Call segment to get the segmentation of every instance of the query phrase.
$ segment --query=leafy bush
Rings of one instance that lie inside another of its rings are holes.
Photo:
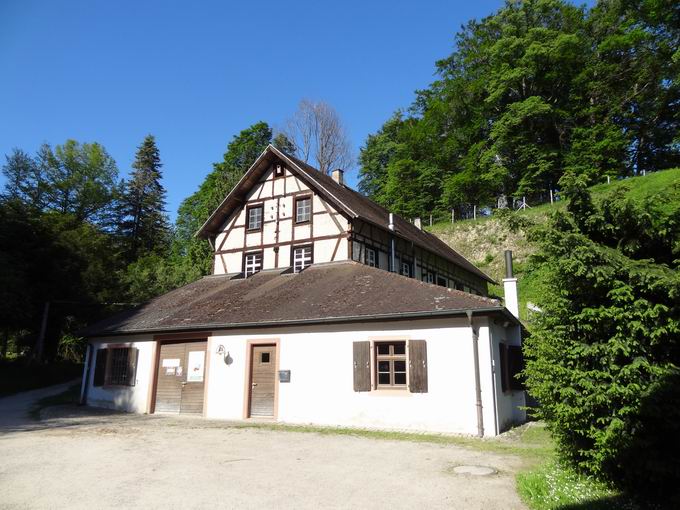
[[[680,427],[680,280],[677,257],[680,247],[680,204],[668,208],[668,195],[662,194],[642,203],[626,199],[621,191],[608,196],[594,205],[582,180],[567,175],[562,183],[569,201],[566,212],[556,213],[545,227],[536,229],[531,236],[540,246],[540,253],[533,262],[541,267],[546,291],[539,305],[544,311],[536,317],[531,337],[525,342],[525,354],[528,358],[525,374],[530,393],[542,403],[537,413],[546,420],[555,438],[562,458],[582,472],[612,481],[623,488],[659,497],[675,493],[680,481],[680,447],[676,437]]]

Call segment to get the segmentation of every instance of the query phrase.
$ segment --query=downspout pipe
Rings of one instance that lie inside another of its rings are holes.
[[[479,349],[478,345],[479,341],[478,333],[473,324],[473,310],[467,310],[466,312],[472,335],[472,341],[474,364],[475,388],[475,396],[477,420],[477,434],[479,438],[484,437],[483,408],[482,404],[480,371],[479,360]]]
[[[390,241],[390,267],[392,272],[398,272],[396,266],[395,239],[394,234],[392,234]],[[393,213],[389,213],[389,220],[388,229],[393,233],[395,229]]]

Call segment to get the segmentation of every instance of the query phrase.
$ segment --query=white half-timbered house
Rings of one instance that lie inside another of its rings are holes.
[[[516,281],[510,272],[504,281],[507,305],[486,296],[490,278],[442,241],[345,186],[339,169],[330,177],[269,145],[196,234],[209,241],[214,250],[213,274],[87,328],[83,333],[89,340],[81,397],[86,404],[143,413],[193,413],[216,419],[266,419],[280,422],[493,435],[524,419],[524,393],[515,376],[520,368],[521,325],[517,318]]]

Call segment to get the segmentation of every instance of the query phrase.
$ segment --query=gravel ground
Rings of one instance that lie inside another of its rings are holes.
[[[86,408],[64,407],[47,409],[39,423],[25,419],[22,427],[16,405],[10,413],[5,399],[0,399],[0,415],[15,415],[13,420],[0,421],[0,508],[136,508],[157,509],[230,508],[416,508],[503,509],[524,508],[514,489],[514,473],[522,463],[517,458],[453,446],[324,434],[234,427],[227,423],[196,418],[130,415]],[[482,477],[454,474],[453,467],[469,464],[493,467],[498,474]]]

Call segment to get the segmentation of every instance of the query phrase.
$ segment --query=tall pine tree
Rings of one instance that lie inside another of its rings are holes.
[[[168,220],[165,210],[165,190],[161,183],[162,176],[160,154],[153,135],[147,135],[143,142],[139,147],[132,165],[133,171],[130,178],[127,182],[121,202],[121,210],[120,233],[125,241],[125,252],[127,260],[131,262],[146,254],[153,253],[160,253],[167,249],[169,229]]]

